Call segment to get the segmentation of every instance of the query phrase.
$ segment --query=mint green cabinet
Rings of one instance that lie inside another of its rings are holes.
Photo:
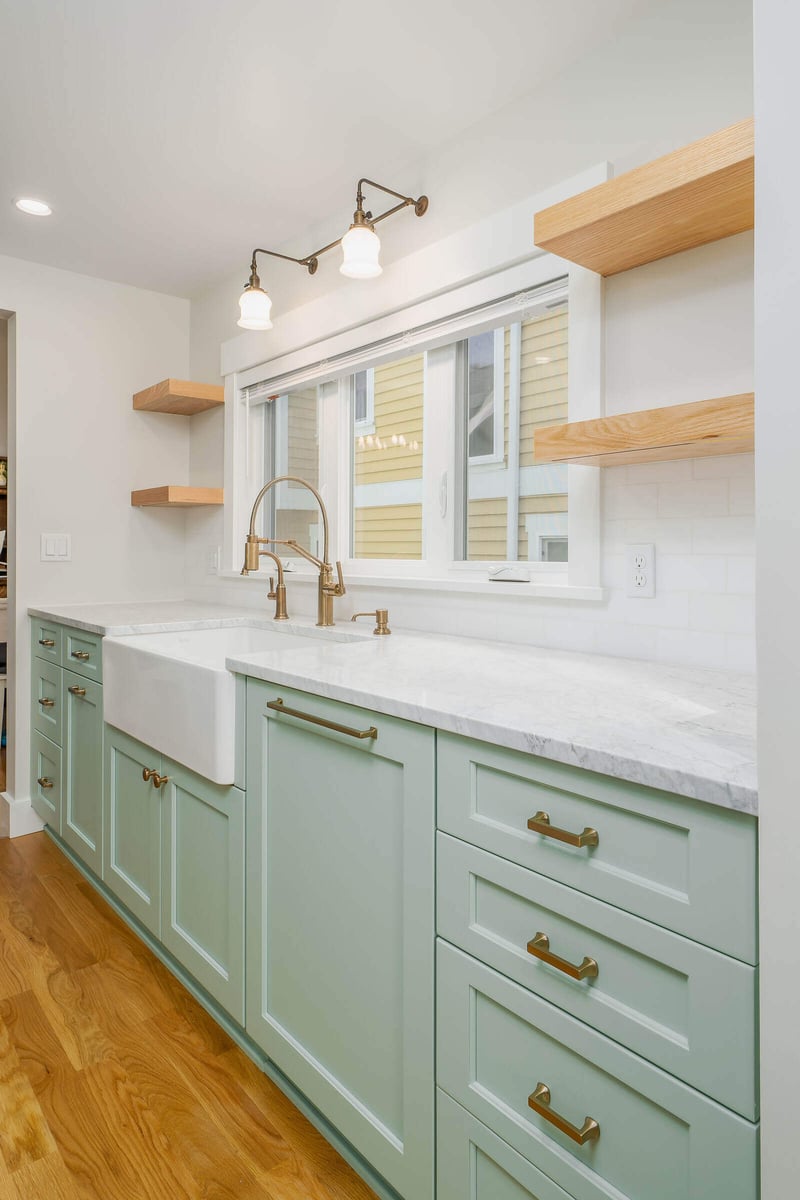
[[[105,847],[103,877],[105,883],[143,924],[160,937],[161,919],[160,895],[161,879],[161,827],[159,794],[151,779],[145,780],[143,771],[161,772],[161,755],[114,727],[106,725],[104,804]]]
[[[63,807],[61,834],[67,843],[98,876],[102,874],[102,835],[103,723],[102,688],[98,683],[63,669],[61,695],[64,728],[63,739],[64,762]]]
[[[67,627],[63,632],[62,666],[63,666],[99,683],[102,683],[102,636]]]
[[[247,753],[247,1031],[302,1092],[406,1200],[429,1200],[433,1195],[433,1041],[434,793],[435,743],[433,730],[332,701],[249,679]],[[277,699],[301,716],[268,708]],[[339,732],[317,721],[343,726]]]
[[[31,628],[32,638],[32,657],[52,662],[56,666],[62,665],[63,631],[61,627],[45,620],[33,619]]]
[[[567,1193],[442,1091],[438,1090],[437,1098],[437,1200],[572,1200]]]
[[[62,759],[62,750],[37,730],[33,730],[31,742],[31,800],[32,806],[37,815],[57,833],[61,833]]]
[[[162,787],[161,811],[162,853],[161,899],[161,940],[167,948],[238,1023],[244,1025],[244,912],[245,894],[244,871],[245,848],[244,835],[245,808],[244,793],[237,788],[216,785],[165,757],[161,769],[168,781]]]
[[[114,727],[106,726],[105,817],[105,849],[104,882],[237,1022],[244,1025],[244,793],[234,787],[224,787],[212,783]]]
[[[52,662],[33,657],[31,687],[32,695],[32,727],[58,746],[62,745],[63,725],[62,669]]]
[[[751,1200],[758,1195],[758,1128],[533,994],[442,941],[438,953],[437,1079],[440,1087],[569,1194],[580,1200]],[[576,1133],[588,1117],[599,1123],[599,1137],[579,1143],[564,1127],[565,1120]],[[541,1083],[550,1093],[532,1106],[530,1100]]]

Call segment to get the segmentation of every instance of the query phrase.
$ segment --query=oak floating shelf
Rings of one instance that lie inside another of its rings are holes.
[[[611,466],[743,453],[754,449],[754,394],[747,393],[709,400],[546,427],[534,434],[534,457],[536,464],[557,463],[573,463],[597,466]]]
[[[754,125],[752,117],[537,213],[534,219],[534,241],[537,246],[606,277],[750,229],[754,227]]]
[[[198,487],[169,485],[160,487],[134,491],[131,494],[131,505],[137,507],[182,507],[212,505],[221,505],[223,501],[223,488]]]
[[[137,393],[133,397],[133,406],[134,410],[169,413],[188,416],[222,406],[224,402],[224,386],[192,382],[169,378]]]

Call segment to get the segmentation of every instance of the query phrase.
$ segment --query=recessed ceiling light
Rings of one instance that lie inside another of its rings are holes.
[[[48,216],[52,214],[52,210],[50,206],[43,201],[34,198],[26,197],[21,197],[15,201],[16,207],[21,211],[27,214],[37,216]]]

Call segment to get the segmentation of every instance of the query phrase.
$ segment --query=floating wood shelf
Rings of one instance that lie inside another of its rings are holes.
[[[211,505],[221,505],[223,501],[223,488],[180,486],[169,485],[160,487],[134,491],[131,494],[131,505],[138,507],[181,507]]]
[[[173,379],[169,378],[133,395],[133,409],[142,411],[161,412],[189,416],[224,405],[224,390],[222,386]]]
[[[754,122],[750,118],[537,213],[534,220],[534,243],[539,247],[606,276],[754,228]]]
[[[547,427],[536,432],[534,438],[535,463],[575,463],[598,466],[609,466],[741,453],[754,450],[754,394],[747,393],[703,401]]]

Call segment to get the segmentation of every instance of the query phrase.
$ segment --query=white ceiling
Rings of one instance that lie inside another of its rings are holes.
[[[354,181],[361,173],[404,188],[398,169],[418,161],[481,118],[546,82],[632,13],[641,0],[378,0],[364,6],[332,0],[8,0],[0,0],[0,253],[187,296],[246,263],[252,245],[279,247],[319,222],[334,205],[348,217]],[[44,198],[55,210],[49,219],[26,217],[12,206],[19,194]]]

